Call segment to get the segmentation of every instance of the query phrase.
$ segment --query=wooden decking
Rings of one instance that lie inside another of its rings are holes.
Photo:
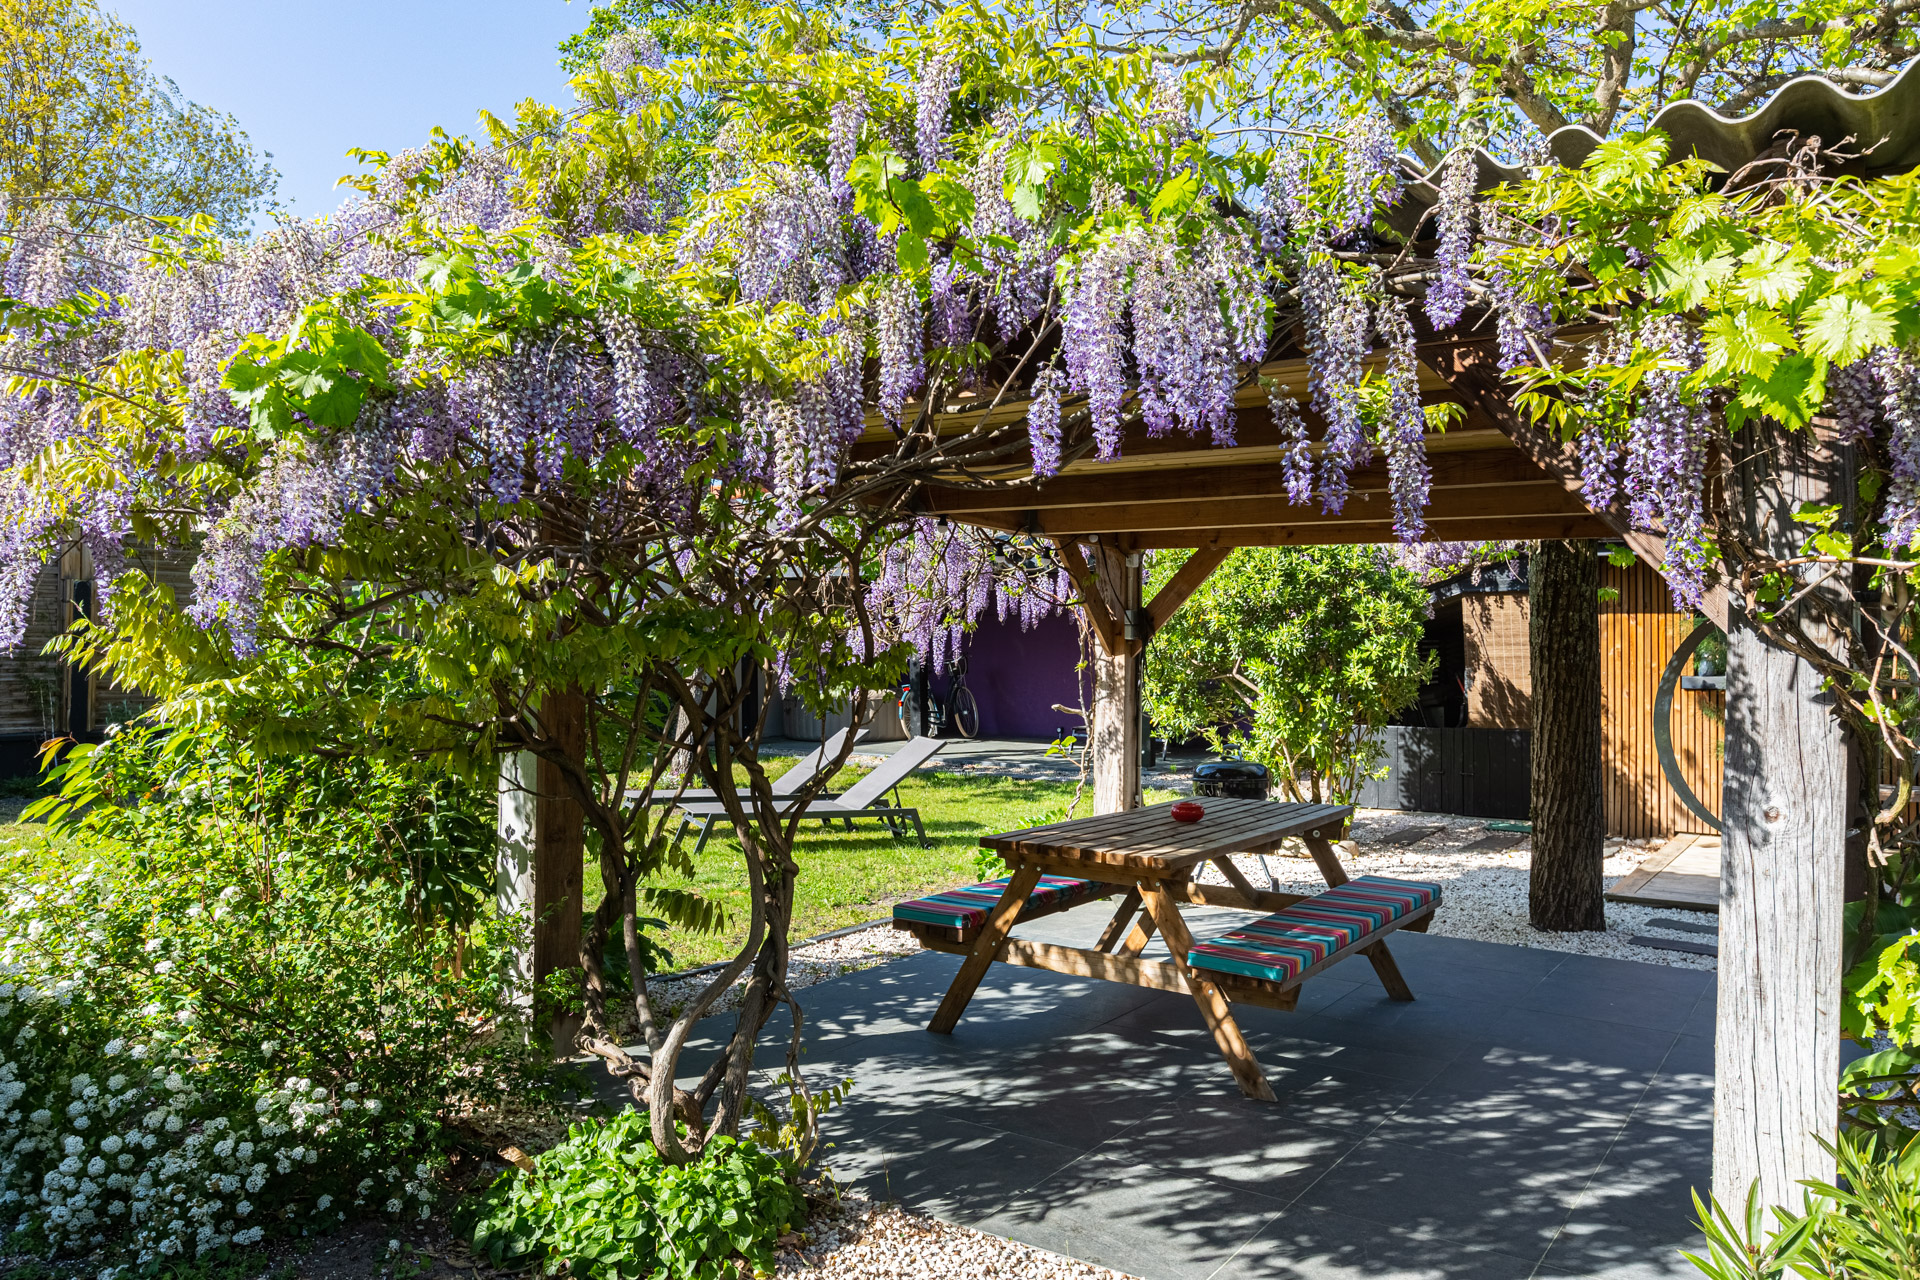
[[[1719,836],[1683,833],[1672,838],[1633,873],[1621,879],[1606,896],[1609,901],[1718,913],[1721,842]]]

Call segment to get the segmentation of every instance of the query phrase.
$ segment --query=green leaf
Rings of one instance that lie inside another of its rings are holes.
[[[1169,214],[1176,218],[1185,214],[1192,206],[1201,189],[1199,175],[1190,169],[1177,174],[1163,185],[1150,204],[1149,215],[1154,221],[1164,220]]]
[[[896,240],[896,258],[901,270],[917,277],[925,274],[929,267],[929,253],[925,239],[910,226],[902,226]]]
[[[1772,308],[1785,306],[1799,297],[1813,274],[1807,249],[1801,245],[1790,246],[1768,242],[1743,255],[1733,294],[1740,299]]]
[[[1662,256],[1651,269],[1651,282],[1656,294],[1677,303],[1685,310],[1702,304],[1720,283],[1735,271],[1736,262],[1729,254],[1703,254],[1690,250]]]
[[[1803,325],[1805,349],[1836,364],[1849,365],[1870,350],[1893,341],[1895,318],[1865,299],[1838,294],[1831,294],[1820,299],[1807,309]]]
[[[904,179],[893,179],[889,184],[889,193],[901,212],[909,228],[921,238],[932,238],[938,235],[942,224],[939,214],[918,183]]]
[[[1761,308],[1749,308],[1740,312],[1716,314],[1704,325],[1702,331],[1706,353],[1705,371],[1710,375],[1729,371],[1765,378],[1772,373],[1782,353],[1793,349],[1796,344],[1791,327],[1776,313]]]

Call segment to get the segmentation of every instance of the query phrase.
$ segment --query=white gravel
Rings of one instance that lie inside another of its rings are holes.
[[[881,1205],[850,1194],[830,1208],[818,1211],[803,1234],[780,1251],[776,1275],[820,1277],[824,1280],[1132,1280],[1122,1273],[934,1219],[896,1206]]]
[[[1716,968],[1714,957],[1635,945],[1629,939],[1635,935],[1673,938],[1694,942],[1710,941],[1709,936],[1655,927],[1654,919],[1679,919],[1714,924],[1717,918],[1707,914],[1608,902],[1606,932],[1542,933],[1528,924],[1529,839],[1508,849],[1466,851],[1461,847],[1486,835],[1485,819],[1362,809],[1355,814],[1354,837],[1341,848],[1341,863],[1352,876],[1367,873],[1441,882],[1444,902],[1435,915],[1430,934],[1707,970]],[[1280,890],[1299,893],[1319,892],[1326,886],[1302,847],[1293,855],[1268,858]],[[1609,838],[1603,875],[1609,889],[1666,842],[1660,839],[1636,842]],[[1380,844],[1379,837],[1413,826],[1443,826],[1443,830],[1410,846]],[[1267,879],[1259,858],[1241,855],[1235,861],[1256,887],[1264,887]],[[1202,879],[1224,884],[1224,878],[1210,866]]]

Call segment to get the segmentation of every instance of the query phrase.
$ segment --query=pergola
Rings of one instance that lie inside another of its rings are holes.
[[[1705,608],[1730,639],[1716,1064],[1715,1195],[1737,1206],[1756,1177],[1769,1203],[1798,1203],[1794,1183],[1827,1163],[1811,1135],[1832,1133],[1836,1113],[1843,862],[1848,825],[1847,750],[1810,666],[1760,640],[1718,590]],[[1233,447],[1129,428],[1117,461],[1070,455],[1057,477],[1036,480],[1026,459],[937,477],[921,494],[917,510],[978,527],[1051,539],[1080,589],[1087,623],[1097,639],[1091,745],[1097,810],[1110,813],[1139,803],[1140,659],[1153,634],[1236,546],[1390,543],[1392,518],[1384,459],[1354,474],[1349,502],[1337,515],[1289,502],[1265,391],[1249,371],[1241,392]],[[1582,502],[1574,451],[1518,414],[1495,365],[1491,325],[1431,336],[1420,346],[1422,397],[1464,407],[1452,428],[1426,439],[1433,480],[1426,518],[1430,540],[1620,539],[1657,570],[1664,561],[1662,538],[1630,529],[1621,509],[1591,509]],[[1920,74],[1910,68],[1882,91],[1860,99],[1814,77],[1791,82],[1751,116],[1729,120],[1696,103],[1674,104],[1656,119],[1680,155],[1697,154],[1732,172],[1757,158],[1785,154],[1784,130],[1874,149],[1848,167],[1868,177],[1920,164]],[[1756,486],[1745,495],[1755,529],[1776,542],[1791,535],[1791,503],[1847,493],[1848,459],[1803,436],[1772,441],[1794,479],[1791,493]],[[1196,552],[1152,600],[1141,599],[1139,552],[1188,547]],[[1562,163],[1578,164],[1600,140],[1582,128],[1556,133],[1549,146]],[[1281,359],[1256,372],[1307,398],[1306,361]],[[1416,183],[1391,220],[1409,230],[1435,197],[1432,183]],[[890,452],[898,442],[881,426],[856,445],[856,459]],[[942,407],[958,432],[982,424],[980,410],[960,402]],[[1482,189],[1521,175],[1481,156]],[[994,408],[986,421],[1020,420],[1024,404]]]

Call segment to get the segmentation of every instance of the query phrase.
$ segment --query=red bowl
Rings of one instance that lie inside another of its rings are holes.
[[[1171,808],[1170,813],[1173,819],[1180,822],[1191,823],[1199,821],[1204,815],[1204,807],[1196,802],[1188,800],[1175,803]]]

